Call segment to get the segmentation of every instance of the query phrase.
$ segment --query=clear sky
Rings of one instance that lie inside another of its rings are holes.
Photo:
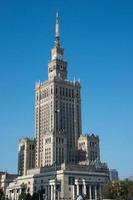
[[[55,12],[59,11],[60,30],[61,38],[61,46],[65,48],[65,57],[68,62],[69,78],[73,80],[73,77],[80,78],[82,86],[82,125],[84,133],[95,133],[100,136],[101,152],[101,160],[107,162],[110,168],[116,168],[122,178],[133,175],[133,0],[35,0],[0,0],[0,170],[7,170],[10,172],[16,172],[17,168],[17,159],[18,139],[24,136],[34,137],[34,88],[35,82],[39,80],[43,81],[47,79],[47,64],[50,57],[50,50],[54,44]]]

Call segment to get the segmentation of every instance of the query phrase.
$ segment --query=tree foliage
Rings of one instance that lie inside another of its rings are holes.
[[[34,192],[31,198],[31,200],[39,200],[39,194],[35,192],[35,194]]]
[[[18,200],[31,200],[31,197],[30,193],[25,193],[23,192],[19,195]]]
[[[26,200],[26,193],[22,192],[19,196],[18,199],[19,200]]]
[[[133,181],[129,181],[125,180],[127,181],[114,181],[110,182],[104,186],[103,191],[103,198],[108,198],[118,200],[133,200]]]
[[[33,193],[32,198],[31,196],[31,200],[43,200],[44,199],[43,196],[45,193],[45,189],[42,189],[37,192]]]
[[[2,189],[0,189],[0,200],[2,200],[4,196],[4,193]]]

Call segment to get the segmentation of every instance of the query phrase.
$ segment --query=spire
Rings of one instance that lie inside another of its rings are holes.
[[[58,15],[58,11],[56,14],[56,19],[55,32],[55,46],[58,47],[60,46],[59,37],[59,24]]]

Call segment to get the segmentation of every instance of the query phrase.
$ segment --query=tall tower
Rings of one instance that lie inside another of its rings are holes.
[[[27,174],[27,170],[30,169],[34,168],[35,166],[35,141],[31,139],[27,138],[22,138],[19,142],[19,147],[18,162],[18,174],[21,175],[25,175]]]
[[[55,37],[55,45],[51,52],[51,59],[48,65],[48,80],[43,83],[37,83],[35,89],[35,122],[36,144],[36,167],[40,167],[48,165],[52,165],[55,161],[58,165],[65,162],[70,163],[75,163],[77,158],[77,154],[76,154],[78,147],[78,139],[81,133],[81,112],[80,85],[80,81],[69,81],[67,77],[67,63],[64,58],[64,49],[60,47],[59,22],[58,18],[58,14],[56,14]]]

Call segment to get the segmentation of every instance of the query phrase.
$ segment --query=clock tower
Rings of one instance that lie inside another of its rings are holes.
[[[78,147],[78,139],[81,134],[81,107],[80,90],[81,86],[79,81],[74,80],[74,81],[69,80],[67,76],[67,63],[64,59],[64,49],[60,47],[59,26],[58,18],[58,14],[56,14],[55,37],[55,43],[54,47],[51,51],[51,58],[48,64],[48,80],[44,82],[37,83],[35,89],[36,93],[35,108],[35,117],[36,151],[36,167],[41,167],[51,165],[56,161],[56,164],[59,165],[62,163],[77,163],[77,159],[78,157],[77,153]]]
[[[56,78],[62,79],[63,80],[67,79],[67,63],[64,59],[64,49],[60,47],[60,41],[59,32],[59,28],[58,13],[56,15],[55,35],[55,46],[51,51],[51,59],[49,63],[48,64],[48,76],[49,80]]]

